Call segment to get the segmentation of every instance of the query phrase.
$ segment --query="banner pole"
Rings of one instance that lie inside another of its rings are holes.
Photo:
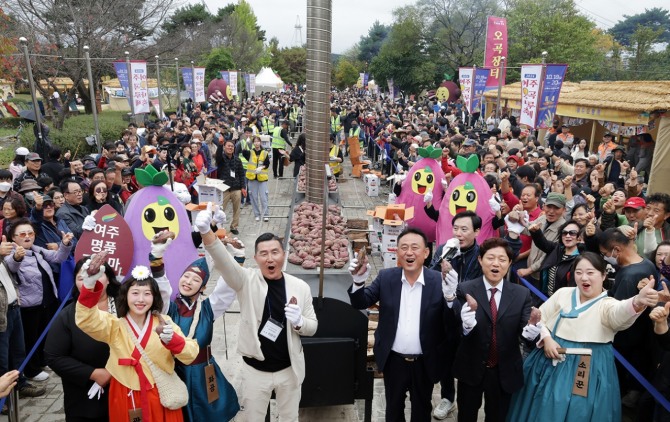
[[[498,81],[497,104],[497,115],[499,120],[502,120],[502,116],[501,111],[502,111],[501,96],[501,91],[503,83],[503,76],[504,64],[506,59],[503,55],[500,60],[499,69]]]
[[[131,118],[134,121],[135,112],[134,101],[133,83],[132,76],[132,72],[131,65],[129,57],[129,52],[125,51],[124,53],[126,57],[126,63],[128,79],[128,85],[130,101],[130,108]]]
[[[176,107],[177,116],[181,116],[181,101],[180,94],[181,88],[180,90],[179,69],[179,65],[178,63],[179,59],[175,57],[176,74],[177,94],[176,92],[177,98],[177,109]]]

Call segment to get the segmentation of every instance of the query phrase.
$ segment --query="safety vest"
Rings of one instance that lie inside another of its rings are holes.
[[[333,175],[337,175],[341,173],[342,171],[342,167],[340,162],[338,161],[329,161],[329,164],[331,168],[331,172]],[[338,158],[339,152],[339,148],[337,145],[333,145],[330,150],[329,156],[331,157]]]
[[[243,150],[244,151],[250,150],[250,148],[246,141],[246,139],[242,138],[237,142],[241,142],[241,148],[240,152],[238,156],[243,164],[243,168],[247,170],[247,165],[248,163],[246,159],[243,154]]]
[[[262,126],[263,132],[267,134],[271,134],[275,127],[270,117],[266,116],[262,118]]]
[[[286,148],[286,144],[285,140],[281,136],[282,127],[280,126],[276,128],[275,127],[272,133],[272,138],[271,147],[274,149],[284,149]]]
[[[360,126],[357,126],[355,130],[352,128],[350,129],[349,134],[349,138],[354,137],[358,137],[359,139],[359,144],[361,151],[362,151],[364,147],[364,143],[363,138],[360,137]]]
[[[297,108],[292,108],[289,114],[289,120],[296,122],[297,122],[300,111],[300,109],[296,107]]]
[[[259,165],[263,164],[267,157],[267,151],[263,150],[260,151],[260,155],[257,155],[256,151],[253,148],[250,152],[250,158],[248,162],[246,174],[246,178],[250,180],[258,180],[259,182],[263,182],[268,180],[268,168],[263,168],[259,174],[256,174],[255,171]]]
[[[340,118],[339,116],[335,117],[331,116],[331,132],[333,133],[337,133],[340,129]]]

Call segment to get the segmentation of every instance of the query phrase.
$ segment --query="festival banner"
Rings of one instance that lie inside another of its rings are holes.
[[[468,112],[472,113],[472,92],[473,88],[474,68],[470,67],[460,67],[459,70],[459,83],[461,91],[461,97],[466,108],[467,108]]]
[[[472,109],[471,113],[476,113],[481,112],[482,103],[483,95],[486,89],[486,85],[488,78],[490,74],[490,69],[480,68],[475,68],[474,77],[472,100]]]
[[[399,89],[394,84],[394,80],[392,79],[387,79],[387,83],[389,91],[389,96],[393,99],[397,98],[399,95]]]
[[[131,61],[132,82],[133,92],[133,105],[132,112],[135,114],[150,113],[150,105],[147,81],[147,64],[143,61]]]
[[[194,75],[194,98],[193,96],[195,102],[202,102],[206,101],[205,86],[205,67],[195,67],[194,70],[195,74]]]
[[[239,96],[238,89],[238,73],[235,71],[229,71],[229,76],[231,91],[233,96]]]
[[[220,71],[222,78],[226,83],[229,87],[230,86],[230,82],[229,73],[228,71]]]
[[[245,85],[245,90],[248,94],[250,91],[250,74],[248,73],[244,73],[243,76],[244,81]]]
[[[545,68],[545,75],[542,90],[540,105],[537,122],[539,129],[545,129],[551,127],[555,114],[563,81],[567,70],[568,65],[562,64],[548,64]]]
[[[488,16],[486,39],[484,67],[491,70],[486,86],[486,90],[497,88],[501,77],[504,85],[506,69],[502,68],[502,75],[499,75],[500,71],[499,67],[502,57],[507,57],[508,44],[507,43],[507,20],[503,18]]]
[[[128,69],[126,61],[114,61],[114,67],[120,84],[126,98],[127,98],[129,106],[132,107],[132,105],[129,91],[128,76]]]
[[[184,89],[192,100],[195,97],[193,81],[193,69],[189,67],[181,68],[184,85]]]
[[[543,65],[539,64],[535,65],[522,65],[521,72],[521,110],[519,123],[527,125],[531,128],[535,128],[538,114],[538,108],[540,100],[540,95],[542,88]]]
[[[256,74],[250,74],[249,77],[249,91],[251,95],[254,95],[256,90]]]

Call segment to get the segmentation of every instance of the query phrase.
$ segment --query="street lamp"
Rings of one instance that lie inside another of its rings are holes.
[[[545,64],[546,62],[546,58],[548,54],[548,52],[546,51],[544,51],[541,53],[542,57],[542,64]]]
[[[22,47],[26,64],[31,95],[35,117],[35,123],[37,126],[38,145],[42,151],[43,158],[46,158],[45,146],[43,140],[43,136],[41,122],[41,114],[36,96],[35,87],[28,49],[27,45],[28,41],[25,37],[20,37],[19,41]]]
[[[502,118],[501,113],[502,109],[501,100],[501,91],[503,83],[504,75],[503,77],[503,72],[505,68],[505,63],[506,57],[502,56],[500,60],[499,66],[498,79],[498,83],[497,106],[497,115],[500,120]]]
[[[177,115],[180,116],[181,114],[181,104],[180,91],[179,68],[179,63],[178,65],[179,59],[175,58],[176,73],[177,91]]]

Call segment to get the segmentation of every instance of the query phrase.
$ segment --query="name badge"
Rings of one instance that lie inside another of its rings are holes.
[[[128,413],[129,415],[129,421],[132,422],[142,422],[142,413],[141,409],[129,409]]]
[[[270,317],[262,329],[260,334],[270,340],[275,342],[278,337],[283,329],[283,325],[281,322],[277,321]]]
[[[235,178],[235,171],[231,170],[230,173],[230,177]]]
[[[206,386],[208,400],[208,404],[219,399],[219,392],[216,377],[216,373],[213,364],[209,364],[204,367],[205,374]]]

